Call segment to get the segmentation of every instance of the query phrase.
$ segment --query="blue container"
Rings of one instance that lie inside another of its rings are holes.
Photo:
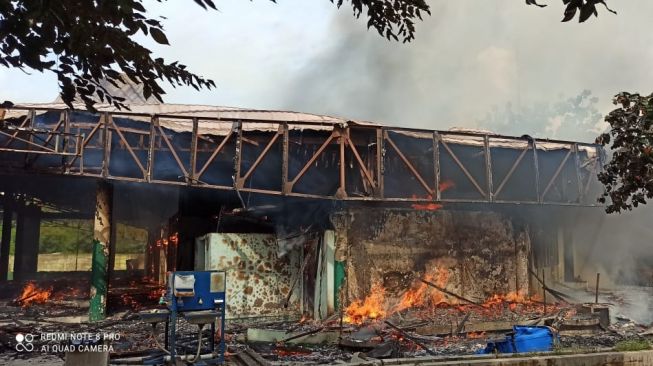
[[[554,335],[550,328],[543,326],[514,326],[513,331],[503,340],[488,343],[487,347],[479,353],[491,353],[495,352],[502,353],[543,352],[552,350],[554,342]]]
[[[549,351],[553,349],[554,335],[550,328],[542,326],[538,327],[530,326],[515,326],[514,329],[515,334],[513,335],[514,339],[515,349],[516,352],[534,352]]]

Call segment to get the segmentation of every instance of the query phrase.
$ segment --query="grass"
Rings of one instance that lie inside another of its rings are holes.
[[[90,271],[91,267],[91,253],[81,253],[77,256],[63,253],[51,253],[49,254],[39,254],[37,269],[40,272],[80,271]],[[126,270],[126,260],[142,258],[143,254],[125,253],[116,253],[115,258],[115,270]],[[12,254],[10,258],[9,272],[13,272],[13,263],[14,259]]]
[[[616,351],[624,352],[625,351],[636,351],[647,350],[651,349],[651,345],[649,341],[644,339],[640,339],[636,340],[626,340],[618,342],[613,349]]]
[[[43,220],[40,227],[39,248],[39,253],[43,254],[54,253],[89,253],[92,251],[93,235],[93,222],[90,220]],[[143,253],[147,240],[147,230],[140,228],[117,223],[116,230],[116,248],[119,253]],[[14,220],[11,237],[10,254],[14,254],[15,249],[16,229],[16,224]],[[0,230],[2,230],[2,225],[0,222]]]

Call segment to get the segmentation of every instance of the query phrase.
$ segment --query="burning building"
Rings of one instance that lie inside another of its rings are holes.
[[[323,319],[341,310],[347,321],[356,322],[415,307],[457,305],[501,299],[523,302],[542,294],[539,281],[576,281],[574,246],[581,239],[574,236],[575,218],[601,214],[595,205],[598,188],[596,174],[604,157],[599,145],[498,135],[485,131],[456,130],[434,131],[382,126],[372,123],[303,113],[189,105],[132,103],[128,112],[100,105],[96,113],[55,104],[23,104],[0,112],[0,190],[3,194],[3,231],[0,255],[0,280],[7,281],[9,271],[15,280],[74,279],[88,288],[91,318],[102,318],[113,301],[132,301],[131,286],[118,286],[120,280],[146,279],[150,283],[163,283],[167,271],[209,267],[228,271],[229,318],[311,315]],[[55,269],[41,265],[45,257],[40,233],[45,222],[76,222],[87,228],[88,261],[77,253],[75,267]],[[138,251],[129,256],[120,256],[120,247],[139,241]],[[15,225],[15,251],[12,245],[12,229]],[[156,303],[156,295],[145,299]],[[110,294],[122,288],[120,296]]]

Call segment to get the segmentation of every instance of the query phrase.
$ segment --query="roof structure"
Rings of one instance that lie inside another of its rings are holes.
[[[578,142],[498,135],[487,131],[454,130],[442,131],[385,126],[369,122],[306,113],[213,106],[168,104],[132,104],[129,111],[120,111],[109,105],[97,105],[98,113],[85,112],[82,104],[75,104],[76,110],[69,110],[59,103],[17,105],[4,111],[5,131],[0,128],[0,163],[19,164],[22,171],[39,169],[65,174],[148,183],[152,182],[276,195],[347,200],[484,202],[541,203],[592,205],[596,203],[592,186],[596,186],[596,172],[601,168],[602,150],[598,145]],[[440,192],[440,183],[449,180],[455,182],[457,195]],[[11,154],[26,155],[21,158],[10,158]],[[35,163],[37,155],[43,156]]]
[[[244,121],[242,127],[243,131],[253,131],[270,132],[278,130],[279,122],[287,122],[291,130],[331,131],[334,126],[343,126],[383,127],[373,122],[300,112],[272,110],[251,109],[232,107],[185,104],[148,104],[129,104],[130,111],[120,110],[109,104],[99,104],[95,106],[99,113],[109,112],[116,116],[123,116],[131,120],[149,123],[153,116],[158,116],[158,123],[163,127],[179,133],[192,132],[191,118],[198,118],[198,133],[204,135],[225,136],[233,129],[229,121]],[[441,137],[447,142],[465,145],[482,147],[484,143],[484,136],[497,136],[490,141],[491,147],[499,147],[521,149],[528,145],[528,139],[511,137],[504,138],[499,134],[485,130],[454,127],[448,130],[452,134]],[[37,115],[45,113],[50,110],[64,110],[68,107],[62,103],[24,103],[16,106],[18,109],[7,110],[5,118],[25,116],[30,109],[37,109]],[[542,150],[565,150],[569,148],[569,143],[564,141],[541,139],[536,148]],[[432,131],[415,129],[400,129],[397,133],[414,138],[428,139],[432,138]],[[590,144],[580,144],[578,148],[594,156],[596,149]],[[81,103],[74,103],[75,110],[85,111],[85,105]]]

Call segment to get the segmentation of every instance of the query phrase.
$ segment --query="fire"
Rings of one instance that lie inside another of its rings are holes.
[[[169,241],[173,246],[177,246],[178,244],[178,233],[176,232],[169,237]]]
[[[442,204],[434,203],[430,203],[422,204],[416,203],[411,205],[412,209],[418,210],[435,211],[440,209],[443,207]],[[439,184],[438,188],[441,193],[455,186],[454,182],[450,180],[445,180]],[[425,198],[428,200],[433,200],[432,195],[429,195]],[[419,198],[415,195],[411,198],[416,199]]]
[[[539,300],[537,296],[530,296],[524,291],[513,291],[506,294],[495,294],[491,296],[485,301],[483,305],[488,308],[495,306],[502,305],[507,303],[511,310],[516,310],[518,304],[527,305],[535,305]]]
[[[453,181],[449,180],[445,180],[439,184],[439,191],[442,192],[454,187],[455,185],[455,183]]]
[[[360,324],[368,320],[373,320],[385,317],[386,315],[402,311],[402,310],[415,307],[435,306],[444,303],[455,303],[448,299],[445,295],[421,281],[416,279],[410,289],[405,292],[398,302],[391,303],[387,297],[385,288],[379,284],[373,285],[369,295],[363,301],[359,300],[355,301],[347,307],[343,321],[350,323]],[[430,262],[426,267],[431,269],[425,273],[422,278],[427,281],[444,288],[449,280],[449,271],[446,263],[440,260]]]
[[[421,307],[429,304],[434,306],[448,301],[444,294],[421,281],[416,281],[414,286],[403,295],[398,305],[392,310],[395,312],[414,307]],[[442,288],[446,287],[449,277],[449,270],[436,264],[433,264],[432,270],[427,272],[424,276],[424,280],[434,283]]]
[[[345,311],[345,316],[343,319],[344,322],[351,323],[360,324],[369,319],[373,320],[384,317],[386,315],[385,294],[385,290],[382,286],[377,284],[378,285],[373,285],[369,296],[366,297],[364,301],[357,300],[350,304]]]
[[[27,307],[35,303],[43,303],[47,302],[51,295],[53,290],[52,287],[45,289],[37,287],[35,283],[29,281],[23,288],[21,294],[15,302],[23,307]]]
[[[523,303],[530,302],[530,298],[522,291],[517,292],[513,291],[506,294],[495,294],[491,296],[485,301],[484,305],[491,306],[501,304],[506,302],[511,303]]]
[[[436,211],[443,207],[442,204],[433,203],[421,204],[416,203],[411,205],[412,208],[416,210]],[[429,195],[427,199],[431,200],[432,196]],[[414,194],[413,197],[414,199],[418,199],[417,198]]]
[[[276,354],[281,357],[300,356],[302,356],[307,355],[312,353],[310,350],[298,348],[277,347],[275,350]]]
[[[466,334],[466,338],[471,339],[476,339],[485,337],[486,333],[482,331],[480,332],[470,332]]]
[[[386,293],[386,289],[380,284],[373,285],[369,295],[363,300],[356,300],[346,308],[343,321],[348,323],[361,324],[367,321],[375,320],[412,308],[428,310],[445,305],[453,311],[468,312],[471,305],[445,293],[452,275],[452,270],[455,266],[455,261],[450,258],[439,258],[429,261],[426,265],[426,272],[422,274],[415,274],[412,285],[398,297]],[[472,310],[490,313],[496,312],[500,308],[508,307],[512,310],[523,309],[533,310],[532,306],[539,306],[538,295],[531,296],[525,291],[513,291],[503,294],[494,294],[487,298],[484,303],[475,305]]]

